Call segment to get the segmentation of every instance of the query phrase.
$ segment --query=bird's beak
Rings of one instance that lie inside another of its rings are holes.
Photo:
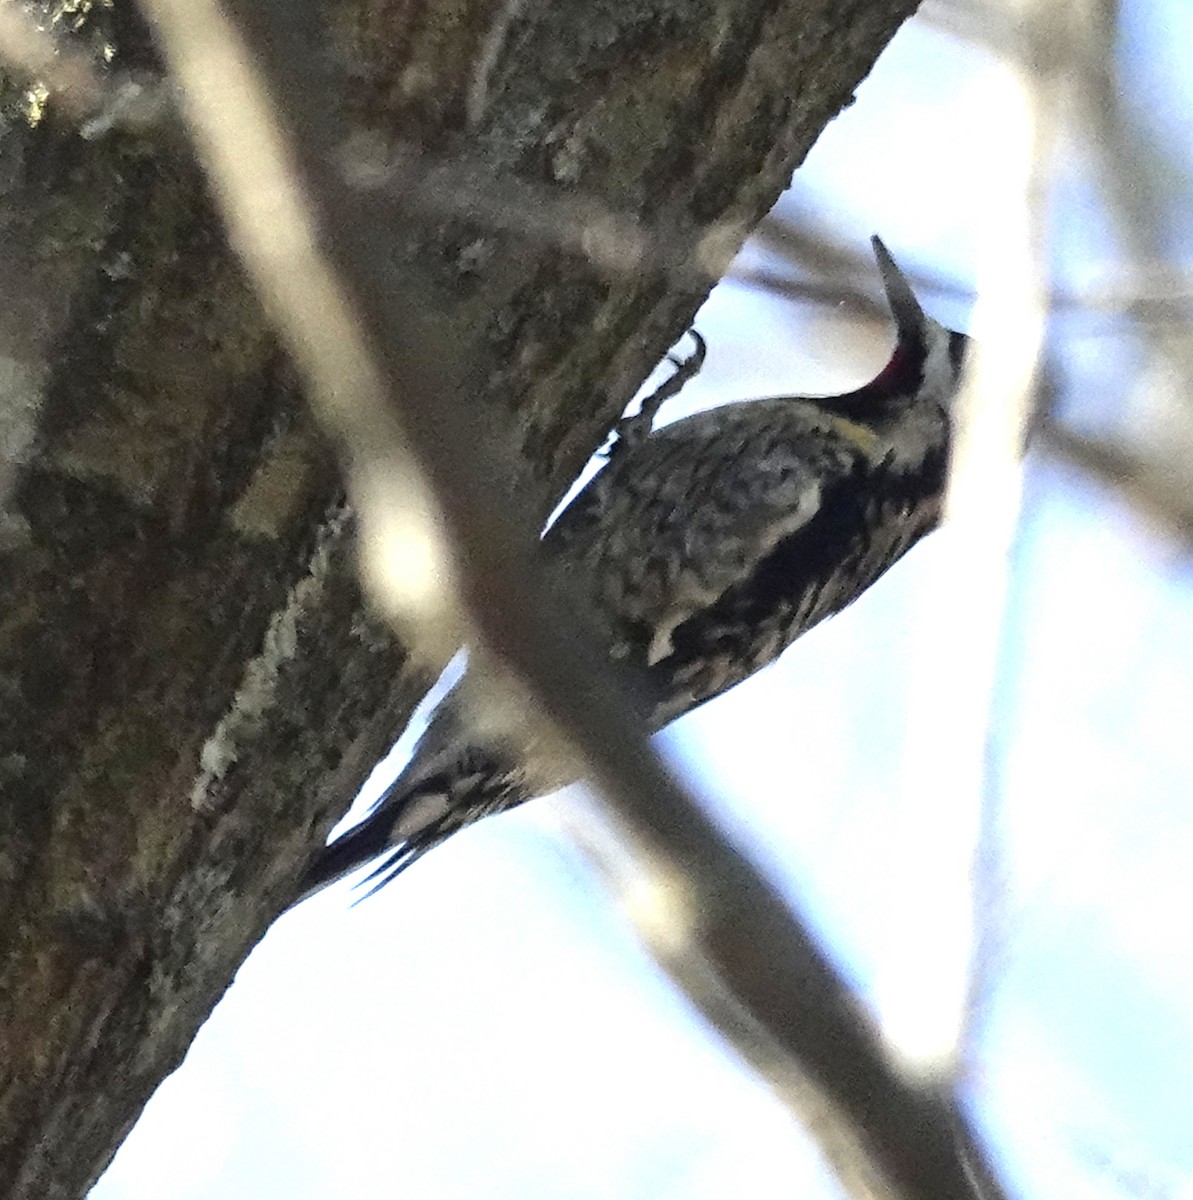
[[[926,322],[926,317],[906,278],[879,237],[875,235],[871,239],[880,270],[886,295],[901,338],[922,335]]]

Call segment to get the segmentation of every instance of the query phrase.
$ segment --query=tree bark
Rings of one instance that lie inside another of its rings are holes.
[[[88,139],[14,74],[0,86],[0,259],[7,281],[0,317],[0,1194],[27,1198],[83,1196],[290,893],[296,875],[405,722],[429,680],[362,604],[338,468],[214,218],[203,180],[175,123]],[[329,7],[328,60],[342,76],[345,107],[362,136],[421,147],[441,164],[464,160],[487,181],[513,178],[639,221],[664,239],[672,262],[730,253],[773,202],[825,123],[844,105],[915,0],[655,0],[597,3],[587,0],[339,0]],[[527,222],[519,234],[480,213],[399,226],[392,254],[431,280],[426,302],[472,367],[475,403],[498,411],[518,451],[521,476],[501,483],[531,496],[544,516],[705,297],[711,281],[692,271],[614,270]],[[113,48],[115,67],[157,70],[157,58],[132,5],[118,0],[81,18],[76,39]]]

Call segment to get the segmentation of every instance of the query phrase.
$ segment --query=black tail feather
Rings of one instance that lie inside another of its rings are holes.
[[[441,843],[450,834],[450,830],[437,836],[423,837],[409,840],[398,845],[361,882],[360,886],[372,884],[354,903],[358,903],[372,896],[431,849]]]
[[[400,856],[404,856],[411,847],[394,845],[390,840],[393,824],[392,812],[374,814],[336,839],[324,848],[299,879],[291,908],[322,889],[389,852],[385,865]]]

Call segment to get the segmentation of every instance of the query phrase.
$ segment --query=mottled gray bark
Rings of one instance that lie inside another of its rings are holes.
[[[33,1198],[82,1196],[280,907],[298,871],[420,697],[427,680],[361,605],[334,456],[311,424],[288,367],[226,244],[178,127],[88,140],[11,76],[0,94],[0,511],[0,1194]],[[342,0],[329,7],[346,102],[359,128],[467,159],[482,171],[582,194],[664,232],[673,261],[711,240],[730,248],[765,213],[826,121],[843,106],[914,0],[526,0]],[[541,234],[494,233],[481,217],[395,233],[394,263],[415,259],[431,280],[426,303],[473,366],[475,402],[500,411],[518,450],[523,478],[503,482],[549,505],[596,446],[650,368],[687,325],[709,284],[692,273],[611,270]],[[92,13],[79,36],[110,41],[121,67],[154,67],[153,52],[126,0]]]

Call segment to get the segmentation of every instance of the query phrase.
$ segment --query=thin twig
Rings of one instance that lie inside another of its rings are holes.
[[[1154,270],[1139,278],[1099,284],[1077,291],[1052,287],[1046,299],[1049,312],[1058,316],[1071,314],[1084,322],[1071,332],[1074,337],[1120,336],[1130,328],[1129,322],[1157,324],[1188,323],[1193,306],[1193,276],[1174,270]],[[774,269],[736,265],[725,275],[726,280],[789,300],[825,307],[847,306],[851,311],[878,320],[887,313],[879,296],[839,282],[848,272],[824,278],[795,277]],[[917,296],[934,296],[958,304],[973,304],[977,294],[970,288],[940,274],[910,270],[906,273]],[[793,264],[806,268],[802,260],[792,257]]]
[[[1101,483],[1112,488],[1149,517],[1157,521],[1187,545],[1193,545],[1193,494],[1189,487],[1187,462],[1163,462],[1150,453],[1128,447],[1118,440],[1082,435],[1060,424],[1051,421],[1043,424],[1038,432],[1040,446],[1045,453],[1071,464]]]
[[[571,189],[512,176],[495,176],[490,165],[461,153],[447,159],[401,141],[384,142],[375,135],[347,137],[335,153],[345,181],[362,195],[385,201],[386,207],[432,223],[451,218],[474,225],[482,233],[505,233],[581,256],[609,274],[647,272],[667,277],[677,288],[716,279],[725,268],[723,249],[741,230],[713,227],[692,249],[691,226],[651,223],[636,214],[617,211],[601,200]]]
[[[977,303],[972,323],[975,337],[954,419],[954,451],[945,504],[945,525],[925,595],[908,710],[916,714],[904,740],[904,805],[898,817],[910,871],[896,894],[912,906],[897,922],[916,931],[879,987],[894,1039],[914,1066],[929,1073],[962,1069],[971,1053],[999,928],[994,909],[998,879],[996,779],[987,768],[996,704],[1006,679],[1005,614],[1021,494],[1021,453],[1031,415],[1047,313],[1040,218],[1048,168],[1047,149],[1055,135],[1056,80],[1043,71],[1046,0],[1034,0],[1018,9],[1035,52],[1025,68],[1006,61],[987,106],[995,126],[977,133],[989,143],[989,208],[974,217],[984,231]]]

